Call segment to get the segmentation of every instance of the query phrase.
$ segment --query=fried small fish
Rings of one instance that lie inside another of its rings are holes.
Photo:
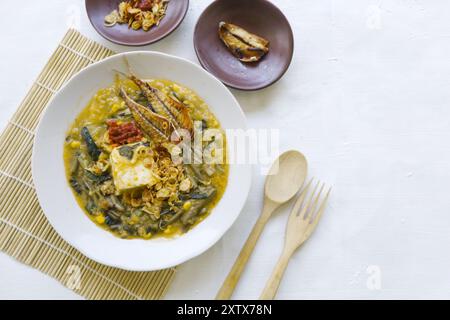
[[[231,52],[234,55],[242,62],[255,62],[260,60],[263,56],[269,52],[269,41],[257,35],[253,34],[238,26],[233,24],[224,22],[223,21],[219,23],[219,36],[220,38]]]

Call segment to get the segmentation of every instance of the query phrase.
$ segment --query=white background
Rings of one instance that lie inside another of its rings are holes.
[[[295,36],[295,55],[289,71],[278,83],[262,91],[252,92],[233,91],[247,115],[250,127],[280,129],[280,150],[300,149],[309,159],[310,176],[316,176],[334,186],[330,204],[313,238],[292,258],[277,298],[294,299],[341,298],[450,298],[450,189],[450,104],[450,2],[443,0],[334,0],[276,0],[277,4],[290,20]],[[0,128],[4,127],[70,25],[74,23],[83,34],[117,51],[133,50],[104,41],[90,25],[85,14],[84,0],[23,1],[20,7],[13,1],[1,0],[0,43]],[[261,209],[264,178],[255,165],[253,183],[248,201],[238,221],[218,244],[201,256],[181,266],[166,298],[184,299],[213,298],[232,264]],[[80,298],[51,278],[0,253],[0,298]],[[235,298],[258,298],[280,251],[289,205],[280,210],[268,224],[235,293]],[[193,25],[210,0],[193,0],[186,18],[178,30],[167,38],[143,49],[161,51],[197,62],[192,43]],[[371,283],[371,274],[379,280]]]

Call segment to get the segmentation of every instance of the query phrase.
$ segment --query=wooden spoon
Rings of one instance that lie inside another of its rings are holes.
[[[265,195],[262,213],[253,228],[246,242],[228,275],[218,293],[215,299],[228,299],[230,298],[261,233],[272,214],[277,208],[291,199],[299,190],[303,184],[307,173],[307,161],[303,154],[295,150],[291,150],[281,154],[271,167],[265,182]]]

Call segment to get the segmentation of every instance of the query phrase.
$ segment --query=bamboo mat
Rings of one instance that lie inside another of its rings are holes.
[[[31,159],[34,134],[41,113],[49,101],[59,88],[77,72],[92,63],[114,54],[112,51],[86,38],[74,30],[69,30],[32,87],[0,137],[0,249],[16,259],[53,277],[80,295],[89,299],[158,299],[163,297],[170,284],[176,269],[170,269],[153,272],[129,272],[99,264],[89,259],[67,243],[53,230],[39,206],[33,184],[31,173]]]

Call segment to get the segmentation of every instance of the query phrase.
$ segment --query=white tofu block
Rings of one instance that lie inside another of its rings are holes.
[[[145,167],[142,160],[133,158],[131,160],[121,155],[119,149],[124,146],[114,148],[110,155],[110,159],[115,187],[119,192],[145,186],[151,186],[157,183],[157,181],[151,169]]]

